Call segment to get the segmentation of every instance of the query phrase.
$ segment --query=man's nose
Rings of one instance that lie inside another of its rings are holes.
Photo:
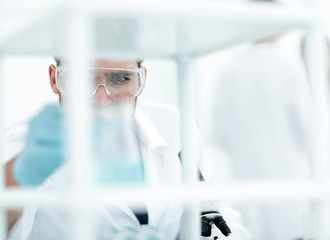
[[[95,91],[95,93],[92,99],[92,104],[96,106],[100,106],[107,105],[112,103],[112,101],[107,92],[105,88],[105,86],[100,84],[101,85],[98,85]]]

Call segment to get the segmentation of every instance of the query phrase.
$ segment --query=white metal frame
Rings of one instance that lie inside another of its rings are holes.
[[[90,166],[91,151],[90,147],[91,131],[90,127],[91,109],[89,102],[88,95],[87,74],[81,69],[87,69],[89,64],[92,41],[91,43],[92,36],[90,27],[91,23],[89,18],[86,12],[73,10],[71,20],[68,24],[67,29],[68,42],[67,57],[69,66],[72,70],[71,75],[70,87],[74,89],[72,98],[68,99],[68,103],[65,110],[66,120],[66,130],[68,142],[68,160],[72,160],[73,188],[73,193],[71,196],[70,213],[72,220],[72,239],[93,239],[94,233],[92,214],[90,214],[90,209],[86,207],[90,198]],[[76,87],[79,85],[80,87],[79,92]]]
[[[311,88],[313,104],[313,118],[312,153],[312,176],[316,182],[321,184],[326,183],[329,179],[329,139],[329,116],[328,81],[327,56],[329,50],[327,48],[324,35],[319,26],[315,26],[315,28],[311,30],[307,37],[306,52],[307,65],[309,66],[309,71],[311,82]],[[327,226],[329,223],[329,201],[314,200],[312,204],[312,209],[316,218],[315,229],[316,239],[328,239],[330,231]]]
[[[132,1],[126,2],[102,1],[91,4],[83,1],[76,4],[72,1],[68,6],[60,5],[72,13],[71,20],[67,27],[67,34],[68,38],[67,48],[69,63],[73,70],[72,78],[73,84],[84,77],[83,72],[79,70],[88,65],[88,61],[93,51],[90,24],[94,15],[104,12],[121,15],[156,15],[184,17],[201,16],[207,18],[230,19],[243,20],[247,17],[255,18],[260,17],[290,23],[285,30],[298,27],[312,26],[307,44],[307,56],[312,86],[315,113],[313,145],[314,158],[313,162],[314,170],[314,182],[298,183],[274,183],[262,184],[258,183],[211,185],[202,186],[197,180],[196,154],[190,150],[195,149],[196,144],[189,136],[189,130],[193,129],[194,109],[194,86],[193,71],[194,57],[198,57],[201,52],[196,52],[192,55],[178,52],[176,57],[178,68],[181,116],[184,185],[174,188],[108,189],[117,192],[115,196],[109,197],[106,192],[96,191],[90,187],[90,182],[88,176],[90,150],[89,149],[89,111],[85,91],[89,86],[83,86],[81,91],[75,91],[75,95],[66,110],[67,121],[70,128],[68,135],[70,151],[69,157],[73,162],[74,190],[69,200],[67,194],[56,192],[42,193],[27,189],[4,189],[4,167],[0,170],[0,238],[4,239],[6,224],[5,216],[1,209],[8,207],[17,208],[32,202],[50,206],[71,209],[73,226],[73,234],[72,239],[89,240],[93,238],[94,229],[86,210],[91,210],[100,203],[107,204],[117,201],[125,201],[133,207],[138,207],[138,203],[150,199],[160,201],[164,195],[185,205],[184,217],[190,231],[182,231],[182,239],[197,240],[199,236],[200,223],[198,201],[210,199],[227,199],[237,201],[264,201],[268,202],[284,200],[283,195],[291,199],[303,198],[313,200],[315,207],[317,234],[316,240],[323,240],[327,239],[329,221],[326,210],[330,199],[330,186],[328,182],[328,168],[329,154],[327,148],[329,144],[329,122],[326,86],[326,69],[322,44],[322,33],[319,27],[318,17],[309,15],[305,9],[298,10],[286,9],[273,9],[267,6],[256,6],[256,7],[216,3],[194,2],[176,2]],[[22,22],[17,28],[6,32],[0,39],[0,54],[15,52],[4,47],[19,32],[32,26]],[[13,7],[4,2],[0,10],[18,10],[32,13],[47,9],[52,9],[55,5],[29,5],[25,6],[17,5]],[[3,102],[0,98],[0,116],[3,116]],[[251,36],[243,41],[249,41],[262,36]],[[0,91],[3,91],[3,79],[0,75]],[[232,44],[239,43],[240,39],[232,39]],[[21,53],[27,54],[32,53],[29,49]],[[76,53],[83,54],[83,58],[78,58]],[[4,124],[0,119],[0,130]],[[0,74],[3,66],[0,60]],[[130,196],[136,196],[133,203]],[[113,57],[126,57],[119,54]],[[73,111],[78,108],[82,111]],[[271,186],[282,186],[276,188]],[[246,194],[247,189],[250,194]],[[224,46],[220,44],[219,48]]]
[[[194,119],[196,119],[195,112],[195,78],[196,74],[194,74],[194,60],[184,56],[178,56],[177,61],[179,91],[180,95],[179,97],[180,101],[181,117],[180,119],[182,151],[182,155],[183,177],[184,183],[187,187],[196,185],[198,180],[197,161],[197,144],[196,139],[191,137],[191,130],[194,129]],[[196,198],[192,198],[189,202],[185,204],[184,213],[182,217],[181,232],[182,239],[190,240],[198,240],[200,233],[200,222],[198,221],[200,213],[199,202]]]
[[[6,206],[0,206],[0,238],[5,240],[6,236],[7,226],[7,222],[5,210]],[[3,70],[3,56],[0,56],[0,112],[3,113],[4,111],[4,91]],[[5,184],[5,167],[0,167],[0,195],[2,195],[6,193]],[[4,119],[0,117],[0,131],[4,133]],[[0,160],[3,159],[3,148],[2,141],[0,141]],[[1,50],[0,48],[0,52],[1,54]]]

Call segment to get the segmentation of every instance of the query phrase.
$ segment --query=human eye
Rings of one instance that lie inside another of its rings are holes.
[[[107,80],[110,84],[115,85],[122,85],[127,83],[131,80],[131,76],[132,74],[128,72],[124,72],[120,73],[112,73],[108,75]]]

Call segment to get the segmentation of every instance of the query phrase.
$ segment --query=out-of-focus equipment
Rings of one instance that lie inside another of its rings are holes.
[[[201,230],[201,235],[205,237],[210,237],[212,232],[212,225],[214,224],[221,232],[224,236],[228,237],[231,233],[231,231],[226,222],[220,213],[216,211],[212,211],[208,212],[202,212],[201,219],[201,225],[202,223]]]

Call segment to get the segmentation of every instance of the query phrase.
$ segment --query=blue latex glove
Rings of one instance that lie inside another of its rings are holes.
[[[62,164],[63,160],[63,144],[61,114],[61,110],[59,106],[52,105],[48,105],[36,116],[30,121],[29,130],[28,130],[26,146],[23,152],[16,159],[13,166],[13,175],[17,183],[24,186],[31,186],[40,184]]]

